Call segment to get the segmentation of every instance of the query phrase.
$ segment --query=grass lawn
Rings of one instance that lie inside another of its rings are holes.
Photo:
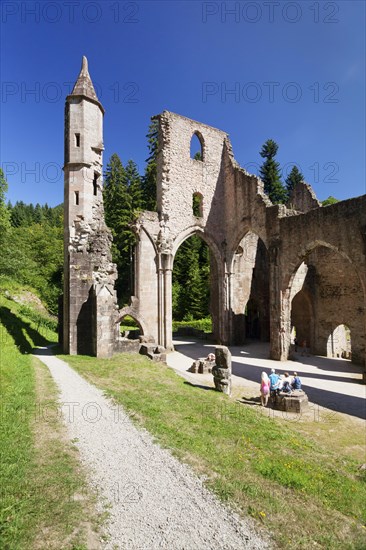
[[[170,448],[175,455],[192,466],[197,473],[205,477],[207,485],[244,515],[249,514],[257,520],[259,527],[271,532],[277,545],[282,548],[366,549],[366,475],[359,470],[360,463],[356,456],[337,450],[337,435],[322,445],[308,434],[299,432],[297,426],[277,418],[266,417],[256,409],[234,402],[222,394],[192,386],[165,366],[151,362],[145,357],[122,354],[106,360],[80,356],[60,356],[88,380],[104,390],[127,409],[136,423],[146,428],[162,446]]]
[[[0,466],[1,470],[0,519],[0,547],[7,550],[52,549],[77,550],[100,547],[94,528],[98,520],[94,508],[94,498],[86,487],[84,472],[80,466],[76,447],[67,441],[66,430],[58,415],[57,390],[47,368],[30,354],[33,347],[43,345],[55,339],[55,335],[36,313],[30,314],[33,319],[26,318],[27,308],[0,295],[0,391],[1,399]]]

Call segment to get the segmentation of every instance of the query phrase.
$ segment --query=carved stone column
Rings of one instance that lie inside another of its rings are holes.
[[[172,331],[172,254],[162,254],[161,257],[162,268],[163,278],[163,286],[164,290],[163,297],[164,321],[164,327],[163,344],[162,344],[167,351],[173,350]]]

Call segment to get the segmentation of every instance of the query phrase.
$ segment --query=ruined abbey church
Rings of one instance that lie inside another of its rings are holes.
[[[103,108],[98,99],[88,72],[87,60],[83,58],[82,68],[72,92],[65,100],[65,192],[64,293],[61,311],[61,338],[64,351],[71,354],[89,354],[107,358],[124,347],[118,326],[125,315],[131,315],[139,325],[145,341],[154,342],[168,351],[172,349],[172,273],[175,254],[182,243],[194,233],[202,238],[210,250],[211,312],[215,342],[228,345],[241,344],[251,337],[270,342],[271,359],[284,360],[288,358],[294,327],[299,340],[306,339],[313,354],[336,356],[343,353],[339,327],[346,326],[350,335],[352,361],[366,366],[366,195],[322,207],[309,185],[303,183],[295,187],[290,206],[272,204],[264,192],[261,180],[240,167],[234,158],[229,137],[225,132],[176,114],[165,111],[156,117],[159,126],[158,141],[157,212],[141,212],[135,226],[137,241],[135,256],[135,288],[128,307],[119,310],[114,285],[117,274],[111,255],[111,233],[105,225],[102,194]],[[201,145],[201,161],[190,158],[190,144],[193,136],[197,136]]]

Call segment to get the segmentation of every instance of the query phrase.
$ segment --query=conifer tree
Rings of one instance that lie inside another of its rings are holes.
[[[280,171],[280,165],[275,159],[278,149],[278,145],[273,140],[269,139],[263,145],[260,154],[265,160],[260,169],[259,173],[264,185],[264,190],[274,205],[275,204],[286,203],[286,190],[281,182]]]
[[[177,320],[182,320],[199,319],[207,316],[209,313],[208,307],[209,303],[209,251],[207,245],[198,237],[194,235],[182,244],[178,250],[174,259],[173,280],[173,318]]]
[[[131,203],[131,219],[137,215],[144,207],[144,201],[143,196],[142,183],[140,175],[136,164],[133,160],[129,160],[126,165],[125,169],[126,177],[126,183]]]
[[[184,287],[185,303],[185,319],[189,320],[190,317],[194,319],[199,319],[203,317],[202,298],[202,284],[199,265],[199,252],[193,245],[189,251],[187,267],[186,266],[187,279]]]
[[[303,175],[297,167],[295,164],[292,168],[285,181],[286,187],[287,196],[287,200],[289,200],[291,195],[291,193],[297,183],[300,183],[304,181],[304,177]]]
[[[131,199],[128,188],[126,171],[118,155],[115,152],[111,157],[106,170],[104,180],[104,188],[103,193],[106,223],[112,232],[113,238],[112,252],[113,256],[113,261],[117,264],[118,272],[118,278],[116,283],[116,287],[119,299],[123,302],[131,295],[131,247],[132,233],[129,226],[131,219]]]

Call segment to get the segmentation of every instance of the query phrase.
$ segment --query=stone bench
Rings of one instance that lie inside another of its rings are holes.
[[[290,412],[300,413],[305,412],[308,408],[308,397],[303,390],[293,390],[291,394],[289,393],[281,392],[277,393],[274,400],[272,398],[272,402],[275,409]]]

